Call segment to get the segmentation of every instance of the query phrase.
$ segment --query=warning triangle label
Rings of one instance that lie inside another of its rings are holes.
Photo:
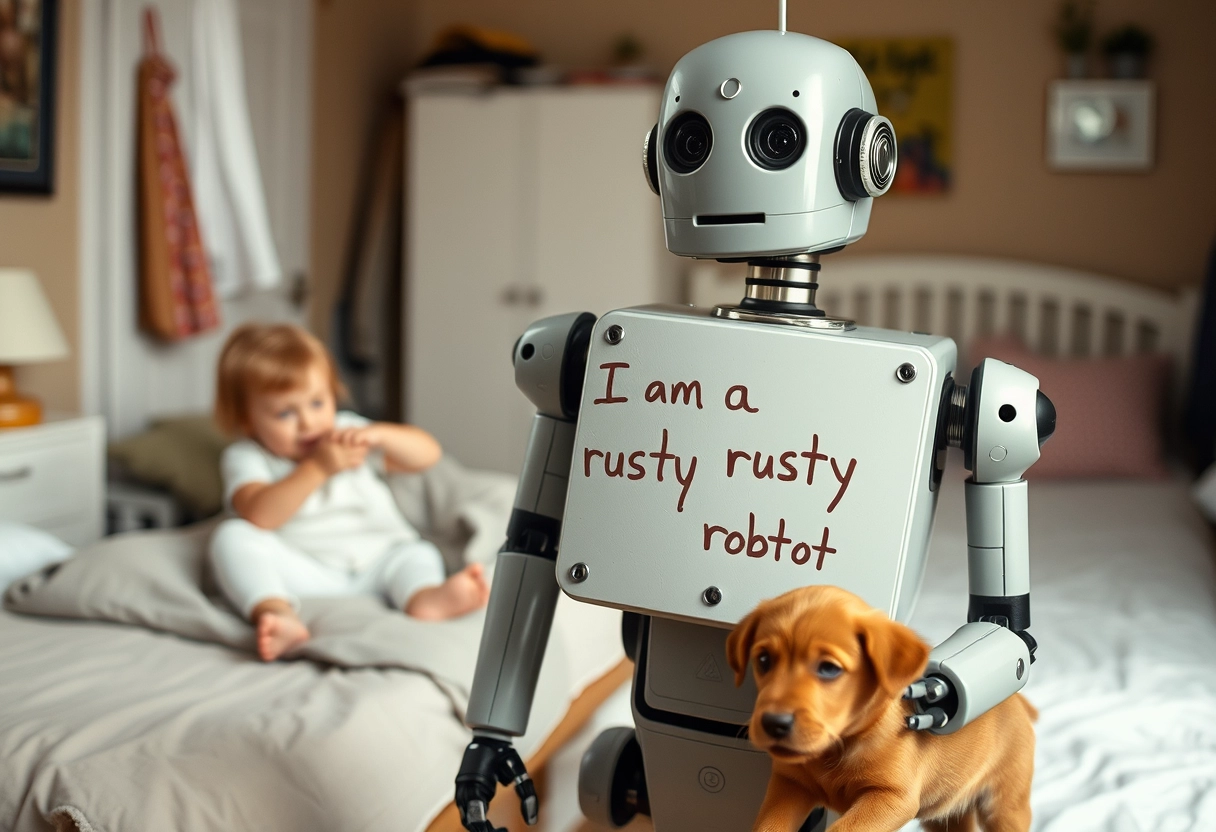
[[[696,678],[707,681],[718,682],[722,682],[722,676],[717,663],[712,654],[707,654],[699,666],[696,674]]]

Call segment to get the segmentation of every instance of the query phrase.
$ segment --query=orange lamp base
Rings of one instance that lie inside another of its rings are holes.
[[[16,389],[11,366],[0,366],[0,429],[32,426],[42,423],[42,407],[37,399],[21,396]]]

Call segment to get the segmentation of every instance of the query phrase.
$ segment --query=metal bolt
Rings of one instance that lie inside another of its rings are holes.
[[[606,329],[604,333],[604,337],[607,342],[612,345],[620,344],[624,337],[624,329],[619,325],[613,324]]]
[[[589,574],[589,568],[584,562],[578,562],[570,568],[569,573],[571,580],[576,583],[580,583],[586,580]]]
[[[1019,658],[1017,662],[1016,675],[1016,679],[1021,680],[1022,679],[1025,671],[1025,666],[1023,660]]]
[[[909,383],[916,378],[917,372],[915,366],[909,363],[902,363],[896,370],[895,374],[897,379],[902,383]]]
[[[722,598],[722,594],[719,588],[715,586],[710,586],[704,590],[702,597],[705,604],[710,606],[714,606],[721,602]]]

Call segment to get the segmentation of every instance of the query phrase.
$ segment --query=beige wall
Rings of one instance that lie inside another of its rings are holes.
[[[311,324],[320,333],[328,332],[329,316],[340,285],[351,235],[362,164],[368,155],[377,119],[396,95],[398,84],[410,67],[416,49],[410,39],[414,30],[414,0],[315,0],[314,49],[311,280]]]
[[[1159,48],[1150,73],[1159,85],[1157,166],[1150,174],[1056,174],[1044,165],[1045,84],[1059,75],[1061,61],[1049,33],[1059,0],[1024,0],[1014,3],[989,0],[868,0],[789,0],[789,28],[829,38],[951,34],[956,44],[955,133],[955,187],[942,197],[893,196],[878,200],[867,237],[851,249],[856,252],[911,251],[977,253],[1056,263],[1164,286],[1197,284],[1216,231],[1216,165],[1209,165],[1216,119],[1216,7],[1210,0],[1099,0],[1099,29],[1134,20],[1153,32]],[[683,53],[705,41],[735,31],[776,26],[776,0],[515,0],[418,0],[418,44],[447,22],[466,21],[513,30],[530,39],[550,61],[572,67],[605,63],[615,34],[632,31],[643,41],[652,64],[665,73]]]
[[[0,265],[32,268],[38,275],[73,352],[65,361],[21,367],[18,371],[18,385],[23,391],[39,396],[48,409],[74,411],[80,408],[78,303],[79,255],[79,155],[78,142],[80,122],[79,65],[80,0],[60,0],[60,10],[54,177],[54,193],[49,196],[6,195],[0,198]]]
[[[1216,167],[1208,163],[1216,118],[1216,5],[1207,0],[1101,0],[1099,27],[1137,20],[1155,34],[1159,48],[1150,73],[1160,86],[1157,167],[1149,174],[1060,174],[1048,172],[1043,160],[1045,84],[1059,73],[1061,60],[1049,35],[1058,0],[1026,0],[1016,3],[964,0],[872,0],[864,2],[790,0],[789,28],[828,37],[948,34],[956,38],[955,187],[944,197],[887,197],[876,205],[870,232],[853,251],[946,251],[1006,256],[1062,264],[1162,286],[1191,285],[1200,280],[1206,255],[1216,233]],[[407,65],[442,25],[463,20],[513,30],[532,40],[550,61],[571,67],[604,64],[615,35],[632,31],[645,43],[650,61],[663,73],[686,51],[711,38],[739,30],[774,26],[776,3],[769,0],[514,0],[413,0],[346,0],[321,8],[317,54],[329,67],[318,66],[318,120],[334,100],[347,109],[363,108],[362,119],[334,121],[316,143],[314,271],[320,300],[344,250],[356,162],[347,155],[362,149],[368,129],[367,103],[392,83],[391,68]],[[332,25],[347,36],[326,41]],[[385,51],[386,42],[397,50],[394,60]]]
[[[1000,3],[969,0],[875,0],[865,3],[791,1],[790,28],[832,37],[947,33],[957,38],[955,189],[946,197],[889,197],[878,202],[870,233],[856,251],[958,251],[1027,258],[1085,268],[1162,286],[1196,284],[1216,229],[1216,167],[1208,163],[1216,119],[1216,5],[1204,0],[1102,0],[1099,11],[1103,26],[1135,19],[1153,31],[1160,47],[1151,72],[1159,84],[1158,165],[1149,175],[1052,174],[1042,164],[1044,84],[1058,73],[1059,59],[1048,35],[1055,0]],[[652,63],[664,73],[683,52],[710,38],[743,29],[772,26],[774,2],[725,0],[515,0],[317,0],[315,36],[312,275],[314,324],[324,330],[346,254],[359,171],[381,105],[436,30],[449,22],[466,21],[512,29],[531,39],[552,61],[572,67],[603,64],[615,34],[632,30],[645,42]],[[79,407],[78,295],[79,123],[79,0],[61,0],[55,194],[50,197],[0,197],[0,263],[36,269],[74,350],[67,361],[21,369],[20,382],[56,410]]]

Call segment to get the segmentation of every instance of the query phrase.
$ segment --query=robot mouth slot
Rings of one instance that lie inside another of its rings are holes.
[[[701,226],[734,225],[739,224],[764,224],[767,216],[763,213],[746,213],[744,214],[730,214],[698,215],[694,217],[694,225]]]

